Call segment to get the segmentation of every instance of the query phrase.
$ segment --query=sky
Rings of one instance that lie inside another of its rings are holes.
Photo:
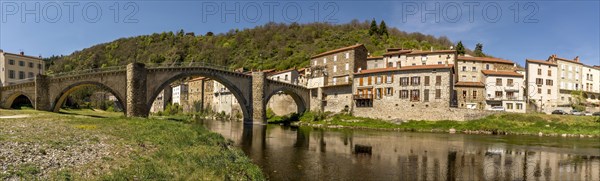
[[[378,21],[384,20],[389,27],[394,27],[407,32],[419,32],[436,36],[446,36],[454,42],[462,41],[467,48],[474,49],[476,43],[482,43],[484,52],[493,56],[514,61],[522,65],[526,59],[534,59],[545,60],[552,54],[571,59],[578,56],[583,63],[590,65],[600,65],[600,2],[596,0],[562,1],[417,1],[368,1],[364,0],[332,1],[323,0],[313,1],[203,1],[190,0],[170,1],[159,0],[141,1],[117,1],[113,0],[83,1],[14,1],[0,0],[0,50],[17,53],[23,51],[29,55],[48,57],[52,55],[65,55],[97,44],[109,42],[121,38],[183,29],[187,32],[203,34],[209,31],[216,33],[223,33],[233,29],[243,29],[263,25],[269,22],[293,23],[326,22],[336,24],[347,23],[354,19],[361,21],[374,19]]]

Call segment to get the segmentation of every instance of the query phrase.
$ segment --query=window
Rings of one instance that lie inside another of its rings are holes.
[[[513,86],[514,85],[513,80],[514,79],[507,79],[507,86]]]
[[[414,101],[419,101],[420,99],[419,90],[411,90],[411,99],[409,100]]]
[[[409,97],[408,94],[408,90],[401,90],[400,93],[400,98],[403,99],[407,99]]]
[[[385,95],[388,96],[393,96],[393,88],[389,87],[387,88],[385,88]]]
[[[536,78],[536,85],[540,86],[543,85],[543,79],[540,78]]]
[[[547,94],[551,94],[551,89],[548,89],[547,92]]]
[[[372,85],[372,78],[370,75],[367,79],[367,85]]]
[[[333,67],[333,72],[337,72],[337,66],[335,64]]]
[[[28,78],[33,78],[34,77],[34,73],[33,72],[29,72],[28,74]]]
[[[15,79],[15,71],[13,70],[9,70],[9,78],[11,79]]]
[[[359,86],[363,86],[364,78],[365,77],[360,77],[359,80]]]
[[[462,81],[467,81],[467,79],[466,75],[462,75],[461,78]]]
[[[420,77],[414,76],[416,77],[411,77],[411,85],[415,86],[420,84]]]
[[[462,69],[463,72],[466,71],[466,66],[463,66]]]
[[[441,78],[442,80],[441,76],[436,76],[436,81],[435,85],[438,86],[442,85],[441,84]]]
[[[428,102],[429,100],[429,89],[425,89],[424,92],[424,102]]]
[[[346,63],[345,65],[345,69],[346,71],[349,70],[349,63]]]
[[[511,99],[515,99],[514,92],[507,92],[506,94],[507,98],[513,100]]]
[[[435,94],[435,99],[440,99],[441,97],[441,89],[436,89]]]
[[[315,60],[314,63],[315,67],[317,64],[317,60]]]
[[[345,76],[345,82],[348,83],[349,81],[349,77],[347,76]]]
[[[42,69],[42,64],[38,64],[38,69],[42,70],[40,69]]]
[[[463,90],[462,96],[465,100],[467,96],[467,91],[465,90]]]
[[[336,85],[337,81],[337,78],[335,76],[333,79],[333,85]]]
[[[501,78],[497,78],[496,81],[496,86],[502,86],[502,79]]]
[[[425,86],[429,86],[430,84],[430,77],[429,76],[425,76],[424,79],[424,84]]]
[[[503,96],[503,92],[501,91],[495,91],[495,98],[502,98]]]
[[[538,68],[537,71],[537,75],[542,75],[542,69]]]
[[[14,65],[15,64],[15,60],[11,59],[9,59],[9,63],[10,65]]]
[[[19,71],[19,79],[25,79],[25,72],[21,71]]]
[[[513,103],[506,103],[506,105],[507,109],[511,109],[512,111],[513,107]]]
[[[337,61],[337,55],[335,55],[333,60],[334,62]]]
[[[553,80],[550,79],[546,79],[546,85],[551,86],[553,86]]]
[[[346,52],[348,53],[345,53],[345,58],[348,59],[350,58],[350,53]]]
[[[382,76],[380,75],[381,76],[377,76],[376,79],[376,84],[381,84],[382,82]]]
[[[409,83],[409,78],[407,77],[404,77],[400,78],[400,85],[403,86],[407,86]]]
[[[356,100],[356,107],[371,107],[373,106],[372,101],[373,103],[372,99],[360,99]]]
[[[472,72],[476,72],[477,71],[476,67],[472,67]]]
[[[564,79],[565,77],[565,72],[561,72],[561,79]]]
[[[386,78],[386,83],[389,84],[393,83],[393,76],[391,75],[387,75]]]
[[[537,90],[538,94],[542,94],[542,89],[540,88],[538,88],[538,92]]]
[[[29,62],[28,65],[30,68],[34,68],[34,64],[31,62]]]
[[[477,91],[475,90],[473,90],[473,99],[477,99]]]
[[[324,58],[323,60],[323,64],[327,64],[327,58]]]
[[[472,76],[472,81],[474,82],[478,81],[477,80],[476,76]]]
[[[25,62],[23,61],[19,61],[19,66],[23,66],[21,67],[25,66]]]
[[[523,104],[521,103],[517,103],[516,106],[517,110],[522,110],[523,108]]]
[[[375,91],[375,98],[377,99],[381,99],[382,98],[382,94],[381,90],[382,92],[381,88],[376,88]]]
[[[550,70],[548,70],[548,76],[552,76],[552,71]]]
[[[288,79],[288,75],[285,75],[285,79],[283,80],[287,81]]]
[[[490,70],[490,65],[488,64],[486,64],[486,70]]]

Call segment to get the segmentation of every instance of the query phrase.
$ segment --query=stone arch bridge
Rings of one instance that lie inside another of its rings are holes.
[[[169,86],[173,82],[182,78],[197,76],[207,77],[219,82],[229,89],[237,99],[242,110],[245,123],[265,123],[266,119],[265,107],[270,97],[279,92],[283,92],[291,96],[296,102],[299,114],[306,111],[309,106],[309,92],[305,87],[267,79],[263,72],[254,72],[250,75],[212,66],[201,65],[197,66],[168,66],[149,68],[140,63],[132,63],[123,68],[98,71],[92,71],[52,76],[38,75],[32,81],[0,87],[0,107],[9,109],[17,97],[24,96],[28,98],[36,110],[40,110],[58,112],[70,93],[83,86],[95,85],[112,93],[122,105],[127,117],[147,117],[153,102],[160,92]]]

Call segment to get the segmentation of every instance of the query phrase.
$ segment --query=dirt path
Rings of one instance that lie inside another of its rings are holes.
[[[11,116],[0,116],[0,119],[11,119],[26,118],[31,116],[29,115],[13,115]]]

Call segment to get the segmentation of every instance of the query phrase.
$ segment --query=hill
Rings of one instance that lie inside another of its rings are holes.
[[[281,69],[307,66],[309,58],[312,55],[338,48],[359,43],[365,44],[373,55],[380,55],[388,48],[400,47],[407,49],[446,49],[453,44],[447,37],[436,37],[419,33],[408,33],[395,28],[387,28],[387,34],[376,34],[370,35],[370,22],[354,20],[350,23],[337,25],[322,23],[296,24],[298,23],[286,24],[270,23],[249,29],[239,30],[231,30],[227,33],[215,34],[211,32],[197,36],[192,33],[187,33],[182,30],[178,32],[165,32],[120,39],[110,42],[96,45],[73,53],[67,56],[54,56],[47,58],[49,73],[107,67],[127,64],[135,60],[149,64],[184,62],[204,62],[221,65],[225,65],[235,68],[244,67],[250,69],[268,69],[272,68]]]

